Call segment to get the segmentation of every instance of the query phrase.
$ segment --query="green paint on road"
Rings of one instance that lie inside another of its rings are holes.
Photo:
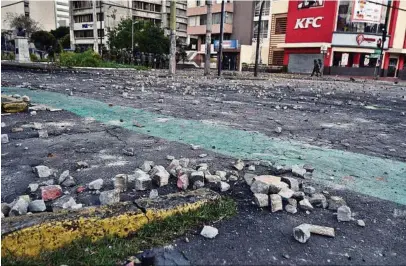
[[[58,93],[17,88],[1,88],[5,92],[11,94],[17,93],[21,95],[28,95],[34,102],[49,105],[69,111],[83,117],[91,117],[103,123],[117,124],[124,128],[141,133],[173,141],[190,144],[197,144],[206,149],[237,158],[270,160],[275,163],[289,165],[309,163],[315,167],[314,178],[329,185],[342,185],[353,191],[406,205],[406,163],[392,160],[339,150],[323,148],[297,142],[270,138],[262,133],[237,130],[226,126],[194,120],[189,120],[156,114],[144,110],[121,106],[115,106],[109,107],[106,103],[95,100],[65,95]],[[133,119],[145,126],[141,128],[132,126]],[[125,121],[120,123],[120,118]]]

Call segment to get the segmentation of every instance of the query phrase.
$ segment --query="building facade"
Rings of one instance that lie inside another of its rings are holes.
[[[147,21],[159,25],[169,34],[168,28],[170,16],[170,1],[164,0],[145,0],[139,1],[121,0],[115,1],[71,1],[71,16],[71,48],[74,49],[78,48],[83,49],[93,48],[97,52],[102,45],[107,47],[108,37],[108,32],[118,26],[122,19],[132,18],[134,22],[141,21]],[[187,18],[186,13],[187,5],[185,1],[177,1],[176,7],[177,9],[177,16],[176,20],[177,26],[177,37],[183,42],[187,42]]]
[[[2,21],[2,30],[12,30],[9,24],[11,16],[22,15],[28,16],[35,21],[38,22],[38,25],[41,30],[49,31],[61,26],[69,26],[69,4],[68,0],[43,1],[27,0],[22,1],[16,0],[5,0],[1,1]]]
[[[283,65],[287,67],[289,72],[302,73],[311,73],[313,66],[313,61],[319,59],[323,62],[325,74],[361,76],[373,76],[381,72],[379,59],[380,47],[384,46],[383,63],[383,71],[385,76],[398,76],[402,72],[405,52],[405,41],[406,17],[399,15],[399,8],[406,8],[405,1],[389,1],[391,8],[387,9],[388,1],[384,0],[375,1],[376,4],[366,1],[350,1],[346,0],[336,1],[319,0],[315,1],[292,1],[288,2],[286,30],[284,43],[278,43],[275,49],[283,49]],[[388,35],[385,41],[382,45],[382,33],[385,28],[385,22],[386,16],[388,20],[387,29]],[[270,52],[270,60],[274,63],[281,63],[273,59]],[[281,7],[280,14],[287,8]],[[271,43],[271,47],[275,46]]]

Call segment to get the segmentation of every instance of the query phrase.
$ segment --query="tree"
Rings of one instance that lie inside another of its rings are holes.
[[[59,40],[59,42],[61,45],[63,49],[70,49],[70,35],[68,34],[64,36]]]
[[[161,55],[169,53],[170,42],[169,38],[164,35],[164,30],[159,27],[151,23],[144,24],[143,31],[139,32],[138,41],[137,39],[139,50],[142,52],[152,53]]]
[[[57,42],[54,36],[50,33],[46,31],[37,31],[31,34],[31,43],[32,41],[37,49],[46,51],[49,47],[53,47],[53,49],[57,49]]]
[[[11,13],[7,13],[7,17],[6,20],[10,21],[10,27],[18,30],[18,35],[21,36],[30,36],[30,34],[34,32],[39,30],[38,23],[30,18],[31,17],[26,17],[24,14],[18,15]]]
[[[51,30],[50,33],[58,40],[62,39],[64,37],[70,33],[69,27],[63,26],[61,26],[54,30]]]

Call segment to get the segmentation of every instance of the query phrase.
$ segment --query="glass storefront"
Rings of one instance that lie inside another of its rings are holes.
[[[381,33],[384,26],[387,6],[377,6],[381,10],[380,21],[376,23],[356,22],[352,21],[353,16],[355,1],[340,0],[339,4],[337,20],[337,26],[336,31],[341,32],[348,32],[367,33],[376,34]],[[383,5],[387,3],[387,1],[382,1]]]
[[[346,67],[372,68],[376,67],[377,61],[378,59],[374,56],[370,54],[364,53],[352,53],[334,52],[333,55],[333,66]]]

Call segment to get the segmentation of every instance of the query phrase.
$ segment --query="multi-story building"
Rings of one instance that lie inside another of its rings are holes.
[[[139,1],[123,0],[118,1],[71,1],[71,45],[74,50],[76,47],[86,49],[92,47],[95,51],[99,50],[100,44],[106,45],[108,40],[108,31],[116,27],[122,19],[131,18],[135,21],[148,21],[157,24],[164,28],[166,33],[169,34],[168,30],[170,15],[170,2],[166,0],[143,0]],[[177,36],[181,41],[186,42],[187,36],[186,29],[187,31],[186,2],[178,0],[176,5],[177,11]],[[97,35],[97,38],[93,37]]]
[[[318,0],[314,1],[296,1],[290,0],[288,6],[280,5],[280,14],[288,13],[285,33],[285,42],[276,44],[276,49],[283,49],[283,65],[287,66],[289,72],[308,73],[312,71],[314,59],[322,60],[326,74],[360,76],[372,76],[380,71],[377,67],[381,66],[379,61],[380,53],[379,47],[383,46],[384,50],[383,61],[383,71],[385,75],[390,76],[402,75],[406,50],[405,32],[406,28],[406,17],[402,9],[406,9],[406,2],[397,0],[393,1],[352,1],[345,0],[337,1]],[[388,35],[383,45],[382,33],[385,28],[385,20],[388,16],[387,30]],[[388,11],[386,6],[388,2],[392,5]],[[273,48],[271,36],[271,50]]]
[[[18,0],[1,0],[2,22],[2,30],[11,30],[9,23],[10,21],[10,16],[23,15],[28,16],[32,19],[37,22],[40,29],[48,31],[53,30],[60,26],[69,26],[69,7],[68,0],[41,1],[29,0],[20,1]]]
[[[259,20],[260,1],[231,1],[225,0],[225,6],[223,54],[223,68],[231,70],[240,70],[243,63],[249,64],[254,62]],[[197,54],[194,59],[197,64],[203,68],[206,48],[205,43],[206,36],[207,8],[206,1],[193,0],[189,0],[187,13],[189,21],[188,26],[188,34],[190,35],[191,41],[195,43]],[[217,61],[217,49],[220,36],[221,4],[222,0],[212,0],[212,43],[211,58],[212,66],[215,66]],[[269,25],[270,2],[266,1],[264,7],[261,21],[260,44],[261,48],[260,51],[261,54],[260,61],[265,64],[268,62]]]

